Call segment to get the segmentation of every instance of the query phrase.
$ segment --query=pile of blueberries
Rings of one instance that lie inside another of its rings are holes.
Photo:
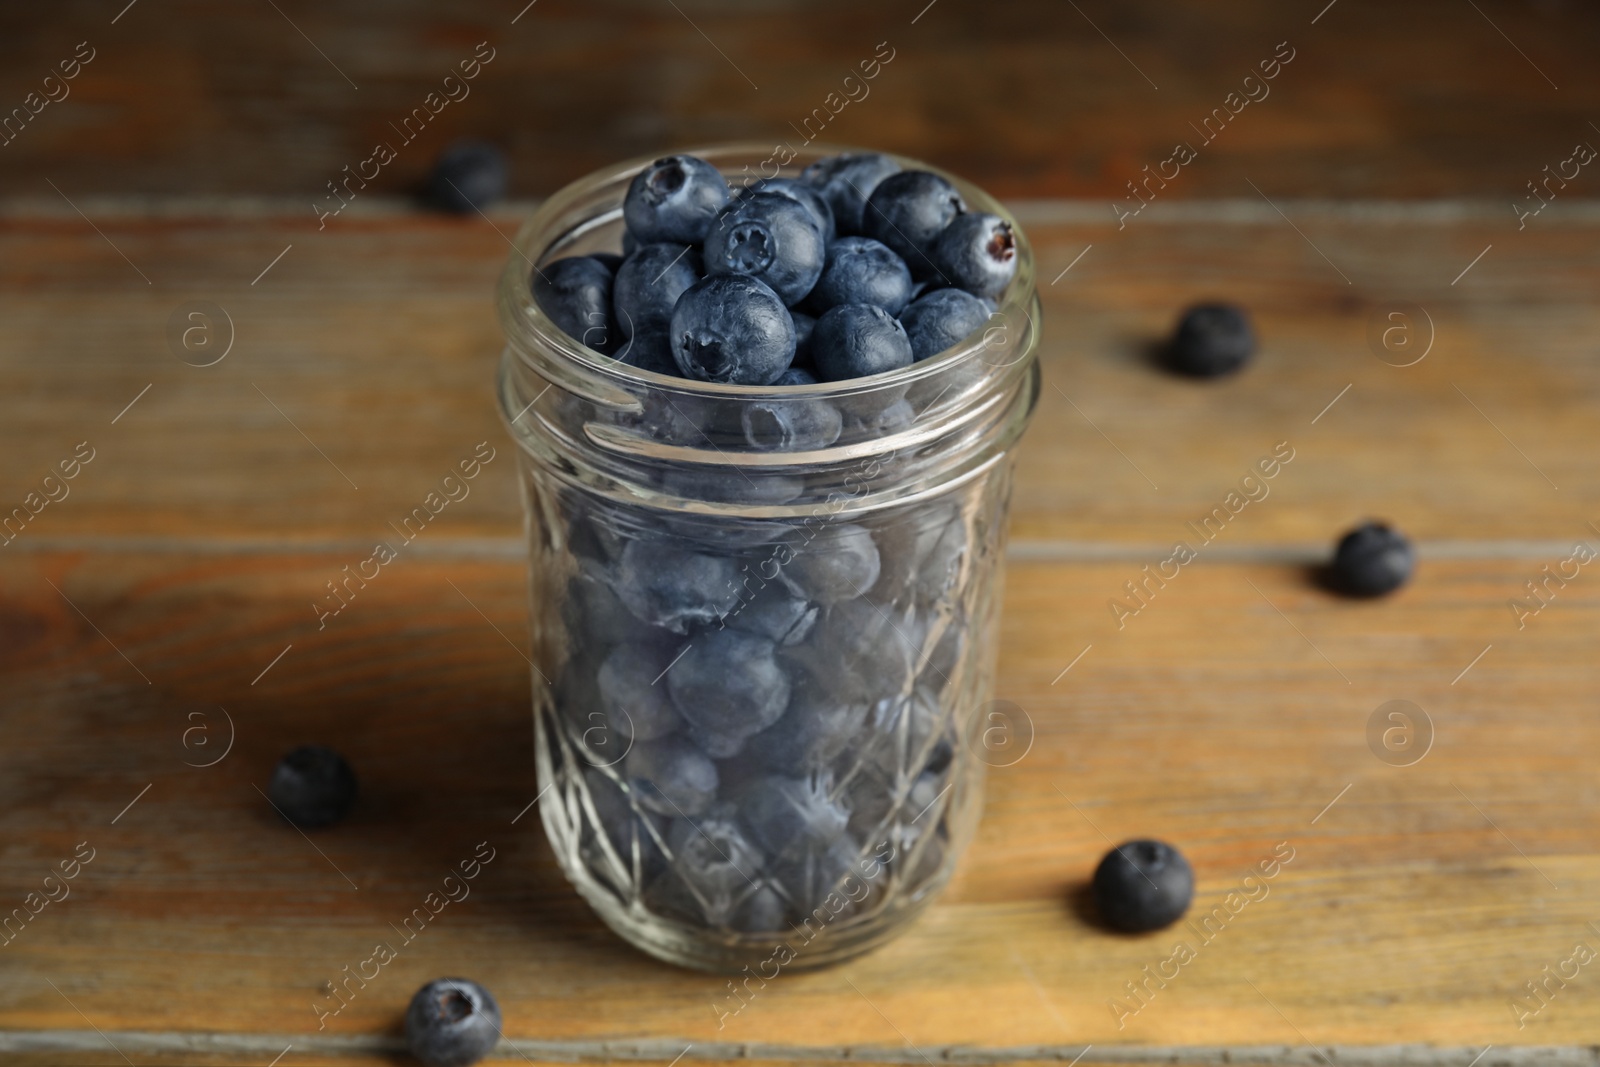
[[[598,505],[570,508],[570,547],[577,566],[559,600],[566,655],[549,696],[556,773],[570,786],[576,864],[608,882],[611,893],[660,915],[702,928],[737,933],[777,932],[809,916],[842,885],[864,884],[849,913],[872,909],[888,889],[909,893],[939,871],[950,834],[943,818],[961,762],[953,710],[967,674],[968,625],[986,583],[964,581],[985,541],[972,514],[982,501],[949,501],[907,509],[886,519],[768,527],[758,545],[721,546],[657,532],[622,531],[623,517]]]
[[[955,186],[928,170],[905,170],[882,153],[857,153],[825,158],[807,166],[799,178],[763,178],[734,192],[716,167],[694,156],[661,157],[634,177],[623,203],[625,256],[603,253],[559,259],[534,271],[531,291],[546,315],[574,339],[631,367],[708,382],[766,386],[838,381],[900,369],[944,351],[984,325],[1017,269],[1015,236],[1009,222],[993,214],[970,211]]]

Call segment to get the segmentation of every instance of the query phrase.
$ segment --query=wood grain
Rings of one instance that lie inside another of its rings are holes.
[[[8,844],[0,894],[18,901],[81,840],[98,850],[65,901],[50,905],[8,946],[0,1028],[30,1031],[196,1032],[306,1039],[299,1062],[347,1062],[318,1043],[312,1002],[321,983],[361,958],[480,840],[497,850],[466,901],[453,905],[326,1028],[375,1055],[413,988],[437,973],[467,970],[497,991],[509,1034],[543,1056],[615,1042],[651,1049],[694,1042],[711,1059],[743,1045],[815,1058],[946,1056],[945,1049],[1099,1048],[1114,1063],[1119,1050],[1249,1046],[1304,1057],[1302,1038],[1320,1045],[1582,1045],[1600,1018],[1585,972],[1519,1030],[1507,999],[1594,934],[1600,816],[1589,758],[1600,738],[1592,710],[1598,589],[1580,581],[1518,633],[1503,601],[1543,560],[1436,562],[1387,603],[1332,599],[1300,567],[1197,562],[1119,632],[1100,607],[1130,574],[1127,562],[1012,564],[998,695],[1023,707],[1036,736],[1024,759],[991,775],[986,820],[953,888],[906,938],[842,969],[782,977],[721,1030],[710,1007],[723,983],[650,962],[605,932],[558,875],[533,814],[512,823],[533,797],[520,563],[405,561],[320,633],[304,604],[345,558],[327,554],[210,558],[134,552],[37,552],[0,561],[9,742],[0,753],[0,818]],[[1107,842],[1145,833],[1180,843],[1198,870],[1197,915],[1218,903],[1283,842],[1294,859],[1121,1030],[1107,1004],[1184,931],[1129,938],[1101,933],[1084,914],[1080,890]],[[312,737],[346,750],[363,778],[363,803],[349,823],[307,839],[283,828],[256,790],[281,750]],[[1436,730],[1431,752],[1412,768],[1386,767],[1367,749],[1366,721],[1378,704],[1399,697],[1422,705]],[[203,770],[182,732],[199,721],[221,730],[220,706],[232,716],[238,739],[226,760]]]
[[[1416,1],[1375,5],[1257,0],[1055,4],[1013,0],[979,5],[911,0],[879,5],[775,0],[755,4],[470,0],[442,9],[412,0],[375,10],[358,0],[217,7],[194,0],[125,5],[72,0],[52,5],[13,5],[0,15],[0,107],[9,114],[84,40],[97,52],[62,102],[48,105],[6,146],[0,193],[57,197],[117,191],[166,194],[269,193],[308,202],[385,139],[400,151],[372,188],[393,195],[416,187],[440,148],[459,136],[490,137],[510,150],[517,193],[540,196],[614,159],[717,140],[799,141],[819,108],[830,140],[883,147],[942,164],[1005,196],[1122,198],[1126,184],[1191,140],[1203,153],[1172,192],[1175,197],[1249,196],[1248,179],[1275,196],[1486,196],[1508,204],[1593,132],[1600,87],[1587,73],[1600,16],[1589,4]],[[392,129],[486,40],[496,58],[410,145]],[[1207,146],[1195,131],[1282,42],[1295,59]],[[895,57],[870,83],[844,83],[883,41]]]

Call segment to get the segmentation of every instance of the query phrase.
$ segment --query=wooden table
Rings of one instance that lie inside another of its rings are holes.
[[[526,200],[464,222],[424,215],[380,189],[322,231],[304,202],[332,149],[216,161],[199,197],[127,197],[169,187],[160,152],[30,129],[0,222],[0,379],[7,393],[1,506],[9,512],[75,453],[94,457],[0,551],[0,660],[7,686],[0,736],[0,908],[22,907],[57,865],[88,854],[68,888],[0,948],[0,1057],[20,1064],[361,1064],[395,1060],[403,1005],[427,978],[463,973],[493,988],[505,1011],[504,1061],[1107,1063],[1594,1064],[1600,1025],[1600,972],[1574,955],[1600,945],[1600,801],[1594,781],[1600,578],[1568,559],[1599,542],[1600,204],[1564,194],[1520,231],[1506,203],[1570,139],[1547,89],[1487,24],[1489,14],[1563,82],[1560,110],[1589,102],[1563,23],[1543,8],[1519,29],[1497,5],[1416,54],[1421,79],[1481,56],[1509,93],[1495,127],[1511,145],[1443,189],[1400,148],[1320,184],[1313,161],[1376,129],[1304,120],[1311,96],[1287,99],[1279,127],[1318,135],[1272,164],[1228,155],[1118,229],[1106,204],[1158,139],[1147,115],[1124,135],[1090,122],[1093,139],[1143,141],[1081,189],[1064,180],[1074,153],[1040,146],[1053,163],[994,186],[1012,197],[1038,251],[1046,320],[1043,400],[1019,453],[998,694],[1026,712],[1027,756],[991,774],[986,817],[953,887],[907,936],[857,963],[779,980],[719,1029],[723,981],[651,962],[595,921],[556,870],[535,815],[520,517],[510,452],[490,392],[500,341],[489,294]],[[1258,860],[1292,853],[1264,897],[1239,905],[1208,944],[1180,932],[1114,937],[1086,920],[1082,887],[1109,843],[1147,834],[1178,843],[1198,872],[1196,918],[1223,904]],[[362,776],[363,800],[348,823],[306,838],[282,826],[259,792],[282,751],[311,739],[341,748]],[[1264,344],[1239,377],[1203,384],[1163,374],[1149,355],[1183,303],[1217,295],[1251,307]],[[320,630],[311,602],[481,441],[498,450],[479,480],[339,617]],[[1409,587],[1377,603],[1331,597],[1314,578],[1336,534],[1367,516],[1391,519],[1418,541],[1422,565]],[[319,1031],[321,987],[364,958],[481,841],[495,852],[479,880]],[[1270,488],[1133,616],[1108,607],[1281,441],[1295,453]],[[1166,20],[1096,6],[1085,10],[1161,82],[1194,8]],[[199,300],[224,309],[234,343],[214,366],[188,366],[169,349],[168,328]],[[1418,763],[1394,767],[1368,741],[1374,713],[1391,699],[1421,707],[1432,743]],[[1099,65],[1066,84],[1082,97],[1115,76],[1119,101],[1141,85],[1102,38],[1054,11],[1041,24]],[[1167,107],[1196,114],[1232,77],[1221,61],[1283,35],[1254,28],[1247,47],[1229,39]],[[901,147],[989,179],[967,140],[901,128]],[[176,109],[170,139],[180,160],[202,126],[261,89],[250,66],[207,118]],[[539,172],[537,192],[626,150],[614,130]],[[156,67],[159,26],[200,32],[152,3],[116,24]],[[688,9],[710,37],[753,41],[782,17]],[[521,23],[571,41],[607,17],[540,3]],[[1360,41],[1376,15],[1344,3],[1294,33]],[[949,51],[978,16],[946,0],[917,24]],[[468,50],[487,14],[478,7],[415,56]],[[79,83],[90,101],[115,95],[93,75],[133,61],[110,45]],[[1425,357],[1413,364],[1372,339],[1398,322]],[[908,83],[938,80],[933,46],[906,50]],[[291,13],[341,58],[335,14]],[[1186,935],[1197,953],[1166,983],[1148,981]],[[1270,25],[1275,12],[1244,6],[1214,27]],[[680,118],[651,145],[721,133]],[[886,105],[846,139],[864,140],[911,105]],[[1509,605],[1562,568],[1536,614]],[[282,54],[336,77],[292,34]],[[1389,39],[1353,57],[1392,73]],[[415,44],[433,25],[413,15],[394,32]],[[70,206],[37,179],[73,175]],[[162,77],[225,65],[202,53]],[[1319,78],[1360,82],[1325,54]],[[245,18],[290,35],[268,7]]]

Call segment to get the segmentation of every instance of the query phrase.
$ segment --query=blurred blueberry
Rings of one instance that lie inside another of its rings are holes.
[[[355,801],[358,787],[354,773],[341,755],[326,746],[307,745],[295,748],[285,755],[274,769],[268,788],[269,799],[282,815],[297,826],[307,828],[327,826],[343,818]]]
[[[953,285],[982,297],[999,297],[1014,276],[1017,264],[1015,237],[1010,223],[995,215],[983,213],[964,213],[956,216],[934,240],[930,254],[937,273]]]
[[[913,301],[899,315],[910,342],[914,359],[920,361],[938,354],[954,346],[984,325],[990,317],[990,311],[980,299],[960,289],[935,289]]]
[[[786,674],[775,658],[772,641],[732,629],[696,634],[686,651],[668,673],[666,681],[675,707],[688,723],[710,733],[746,737],[768,727],[782,715],[790,697],[790,684]]]
[[[690,724],[685,727],[685,734],[701,751],[714,760],[728,760],[740,754],[745,747],[746,739],[743,735],[728,734],[707,730]]]
[[[1350,531],[1339,541],[1331,569],[1331,578],[1338,591],[1354,596],[1377,596],[1391,592],[1405,583],[1414,571],[1415,555],[1411,543],[1402,533],[1382,523],[1368,522]]]
[[[803,665],[795,664],[791,670],[791,699],[783,716],[771,726],[750,738],[746,751],[750,760],[771,770],[793,773],[806,773],[823,768],[853,745],[861,744],[860,732],[870,710],[866,701],[841,699],[835,692],[835,688]]]
[[[870,533],[862,526],[851,524],[831,524],[816,530],[809,540],[795,546],[793,557],[781,571],[781,579],[796,596],[826,605],[861,596],[878,581],[880,570],[879,553]]]
[[[427,181],[426,198],[437,209],[459,214],[471,214],[504,198],[507,191],[509,168],[505,154],[495,145],[480,141],[461,141],[450,146],[436,160]]]
[[[881,608],[863,596],[832,605],[817,623],[808,639],[794,648],[792,655],[801,660],[840,703],[871,702],[900,692],[908,679],[919,650],[912,634],[905,628],[906,618],[898,609]]]
[[[718,784],[717,770],[710,759],[686,739],[673,734],[651,741],[635,741],[624,762],[628,783],[639,804],[647,809],[669,815],[693,816],[706,811],[714,800]]]
[[[1213,303],[1197,305],[1187,310],[1182,317],[1166,353],[1167,362],[1173,370],[1195,377],[1216,377],[1236,371],[1245,364],[1255,350],[1255,335],[1248,316],[1242,308],[1231,304]]]
[[[443,978],[427,983],[413,996],[405,1015],[404,1028],[408,1044],[413,1055],[427,1067],[464,1067],[477,1062],[493,1050],[501,1035],[501,1014],[498,1004],[488,990],[475,982],[459,978]]]
[[[666,243],[655,243],[642,246],[626,259],[616,273],[612,289],[612,303],[614,316],[624,338],[630,338],[640,331],[666,332],[670,325],[674,307],[681,294],[700,279],[702,273],[700,255],[695,246]]]
[[[775,193],[754,193],[729,204],[711,227],[703,248],[705,267],[710,274],[737,274],[757,278],[771,288],[786,305],[796,303],[812,289],[823,269],[826,249],[824,234],[810,210],[800,201]]]
[[[724,620],[729,628],[763,637],[779,645],[793,644],[805,639],[815,622],[819,611],[817,606],[788,594],[781,583],[769,582],[739,604]]]
[[[1137,840],[1124,843],[1106,854],[1094,873],[1093,892],[1102,919],[1114,929],[1131,932],[1144,932],[1168,926],[1182,916],[1189,906],[1193,893],[1193,873],[1186,859],[1172,845],[1156,840]]]
[[[741,819],[748,830],[750,838],[771,858],[779,860],[798,853],[806,844],[826,844],[842,833],[848,820],[848,812],[829,795],[829,778],[819,773],[800,778],[772,775],[752,779],[740,792],[736,800]]]
[[[781,299],[767,285],[754,278],[734,273],[711,276],[695,284],[681,296],[671,318],[671,337],[674,356],[684,376],[704,381],[753,385],[771,384],[788,368],[793,359],[796,341],[793,322]]]
[[[800,452],[826,448],[839,438],[842,427],[842,417],[838,409],[826,400],[811,398],[752,399],[740,406],[740,418],[746,441],[754,450],[768,452]],[[806,375],[791,368],[774,385],[806,384],[803,379],[796,381],[791,375]]]
[[[613,276],[604,263],[590,256],[577,256],[557,260],[536,269],[531,282],[532,293],[542,310],[565,333],[596,351],[608,354],[614,347],[611,314]]]
[[[630,723],[629,732],[635,740],[646,741],[662,737],[680,727],[681,721],[670,703],[663,676],[679,650],[676,644],[654,642],[618,645],[608,655],[599,670],[597,678],[598,690],[605,711],[615,722]]]
[[[616,594],[607,578],[604,567],[586,561],[567,584],[567,595],[562,605],[562,615],[571,643],[577,647],[602,648],[621,642],[648,640],[657,635],[654,628],[634,615]]]
[[[887,177],[872,192],[863,215],[862,233],[880,241],[899,255],[917,278],[936,276],[938,271],[930,255],[934,241],[956,216],[965,210],[965,203],[957,190],[945,179],[929,171],[899,171]]]
[[[845,421],[852,430],[860,431],[863,436],[870,439],[878,439],[902,432],[913,425],[917,417],[917,411],[908,400],[902,398],[882,407],[868,407],[865,411],[857,407]],[[891,461],[886,457],[879,466],[887,466]]]
[[[820,313],[839,305],[851,303],[871,304],[881,307],[892,316],[899,315],[910,299],[913,284],[910,272],[903,260],[881,242],[866,237],[843,237],[829,245],[823,271],[807,299],[807,306]]]
[[[673,867],[676,873],[702,900],[722,906],[715,908],[726,918],[731,916],[735,903],[756,888],[756,880],[762,876],[764,861],[762,853],[747,837],[731,804],[718,804],[701,819],[679,818],[673,821],[668,833],[668,845],[673,855]]]
[[[641,621],[682,634],[692,625],[712,623],[723,616],[738,603],[737,565],[731,560],[694,553],[654,542],[634,541],[625,548],[618,567],[615,591],[626,606]]]
[[[802,916],[823,921],[835,921],[856,912],[865,896],[862,890],[871,884],[860,872],[858,864],[860,850],[854,839],[846,832],[825,843],[806,843],[791,849],[782,860],[771,863],[773,876],[789,893],[794,909]]]
[[[802,174],[802,180],[818,188],[832,209],[838,231],[842,234],[863,234],[863,214],[868,199],[883,179],[901,170],[899,164],[887,156],[875,153],[848,153],[819,160],[806,167]]]
[[[623,210],[626,226],[641,243],[666,242],[697,244],[704,240],[713,220],[729,198],[729,189],[721,174],[711,164],[695,157],[680,155],[660,158],[634,177],[625,196]]]
[[[910,343],[901,324],[880,307],[866,304],[844,304],[831,309],[818,320],[811,339],[813,360],[820,381],[838,381],[886,372],[908,366],[913,362]]]

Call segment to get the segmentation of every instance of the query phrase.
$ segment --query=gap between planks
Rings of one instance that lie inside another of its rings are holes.
[[[1556,1067],[1600,1066],[1600,1046],[1493,1046],[1489,1049],[1408,1044],[1376,1045],[1193,1045],[1057,1045],[983,1048],[970,1046],[799,1046],[763,1043],[695,1042],[680,1038],[629,1041],[570,1041],[505,1038],[492,1055],[501,1060],[515,1055],[529,1062],[669,1062],[680,1058],[703,1061],[838,1062],[907,1065],[935,1064],[988,1065],[1044,1062],[1143,1065],[1165,1064],[1210,1067],[1249,1065],[1325,1065],[1329,1060],[1343,1067],[1458,1067],[1470,1061],[1486,1067],[1549,1065]],[[0,1053],[104,1051],[108,1042],[120,1050],[148,1054],[182,1054],[273,1055],[290,1043],[299,1054],[366,1056],[405,1052],[404,1039],[386,1035],[274,1035],[234,1033],[54,1030],[0,1031]]]

